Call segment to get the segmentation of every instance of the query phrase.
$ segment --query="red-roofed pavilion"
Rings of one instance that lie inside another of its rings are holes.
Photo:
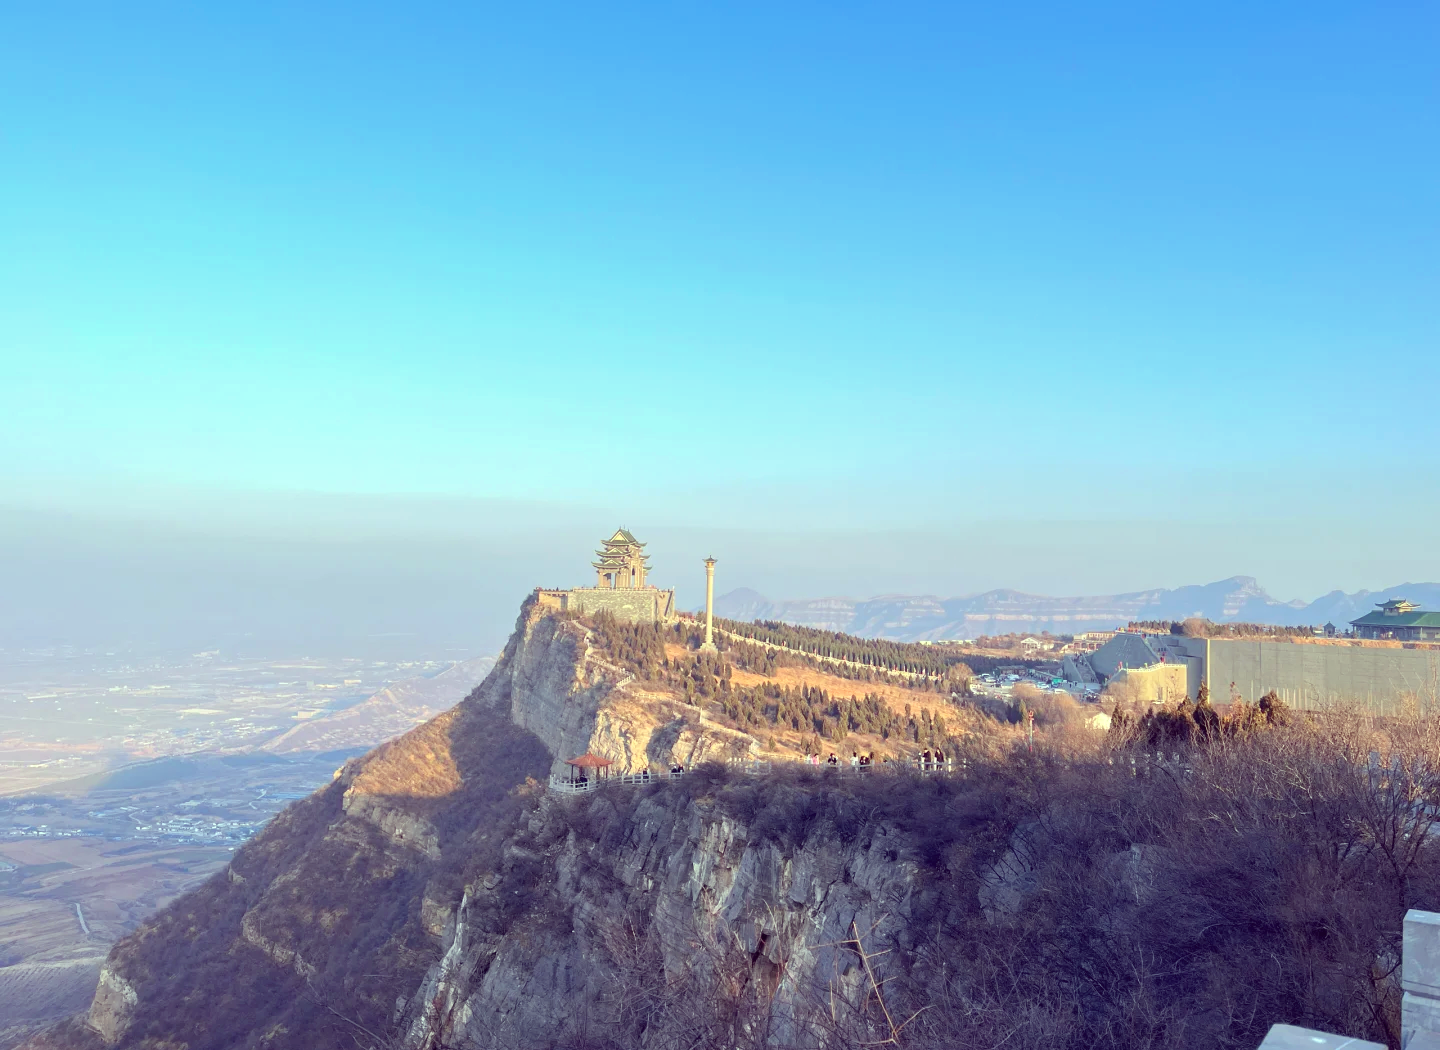
[[[587,771],[593,771],[588,774],[603,778],[608,776],[608,768],[614,764],[611,760],[588,752],[565,762],[571,769],[571,782],[587,777]]]

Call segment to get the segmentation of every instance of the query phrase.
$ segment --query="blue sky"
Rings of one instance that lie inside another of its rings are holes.
[[[26,505],[104,507],[118,488],[462,498],[600,507],[633,523],[749,529],[934,529],[980,521],[1295,522],[1334,557],[1284,577],[1294,591],[1390,584],[1394,564],[1440,575],[1432,543],[1389,540],[1382,569],[1354,538],[1377,505],[1436,513],[1440,308],[1440,94],[1433,4],[671,4],[667,5],[53,4],[8,11],[0,47],[0,345],[0,484]],[[1264,576],[1284,545],[1223,546],[1194,562],[1138,564],[1111,588],[1192,582],[1213,563]],[[156,502],[182,516],[195,497]],[[1409,449],[1429,465],[1393,461]]]

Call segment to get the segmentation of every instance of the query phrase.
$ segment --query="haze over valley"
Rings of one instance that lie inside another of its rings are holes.
[[[225,659],[218,649],[192,654],[58,649],[0,649],[0,1014],[0,1045],[7,1045],[42,1022],[82,1009],[92,994],[108,946],[164,904],[224,867],[232,854],[286,807],[329,781],[344,762],[436,715],[465,695],[495,663],[491,655],[458,662],[436,657],[397,661],[301,657]]]

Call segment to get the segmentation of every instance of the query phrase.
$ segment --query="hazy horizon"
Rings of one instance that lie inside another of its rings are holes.
[[[1251,575],[1282,600],[1440,578],[1433,524],[1439,515],[1440,365],[1440,192],[1434,68],[1435,8],[1412,4],[987,7],[901,3],[874,15],[819,5],[534,10],[425,7],[328,11],[261,4],[156,10],[87,5],[16,12],[0,44],[7,182],[0,200],[0,522],[8,636],[269,637],[299,646],[386,635],[491,652],[535,584],[583,584],[599,536],[624,523],[651,543],[657,580],[698,603],[699,559],[714,554],[723,591],[748,586],[774,598],[1015,589],[1061,595],[1114,593]]]
[[[271,651],[494,652],[508,636],[521,600],[535,586],[589,585],[591,554],[604,534],[622,523],[650,544],[655,584],[675,587],[681,608],[695,608],[703,599],[703,557],[716,556],[718,592],[748,587],[774,599],[921,593],[952,597],[1005,587],[1054,596],[1108,594],[1215,582],[1235,575],[1254,576],[1276,599],[1309,601],[1335,589],[1351,592],[1440,579],[1440,557],[1415,558],[1384,522],[1351,524],[1343,568],[1326,554],[1333,540],[1288,521],[1217,524],[1202,522],[984,520],[914,528],[724,528],[594,506],[549,506],[508,501],[124,488],[138,499],[100,504],[0,504],[0,563],[8,582],[7,642],[112,644],[123,639],[158,647],[219,644]],[[1410,542],[1422,549],[1424,533],[1418,522]]]

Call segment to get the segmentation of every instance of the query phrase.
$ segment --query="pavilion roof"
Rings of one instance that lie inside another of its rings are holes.
[[[575,767],[588,768],[596,768],[607,767],[615,763],[611,760],[588,752],[582,755],[567,761],[567,765]]]
[[[608,563],[617,564],[627,564],[638,557],[642,561],[648,562],[648,556],[639,551],[619,551],[607,550],[595,552],[596,557]]]
[[[1392,614],[1385,612],[1372,612],[1349,622],[1353,626],[1370,626],[1390,628],[1397,627],[1440,627],[1440,613],[1416,609],[1398,614]]]

